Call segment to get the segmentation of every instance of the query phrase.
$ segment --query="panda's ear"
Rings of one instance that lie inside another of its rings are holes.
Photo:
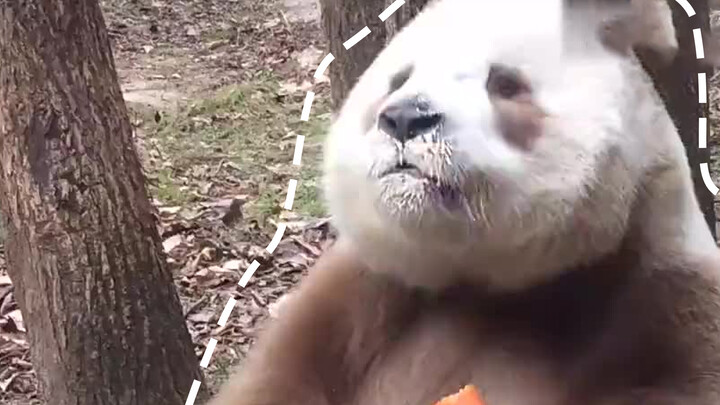
[[[677,54],[679,46],[673,21],[672,10],[667,0],[564,0],[570,3],[585,4],[592,3],[596,6],[600,4],[607,9],[605,15],[610,17],[604,19],[601,24],[600,35],[603,45],[609,48],[622,53],[630,53],[633,49],[643,52],[646,56],[650,55],[662,62],[671,63]],[[703,68],[720,68],[720,34],[701,30],[703,56],[699,62]],[[720,7],[720,0],[709,0],[712,7]]]
[[[703,58],[701,62],[706,67],[715,68],[720,67],[720,34],[703,32],[702,34],[703,40]]]
[[[604,46],[623,54],[629,54],[634,49],[652,53],[662,61],[669,63],[674,59],[678,51],[678,43],[672,17],[672,11],[667,0],[630,0],[623,2],[615,0],[606,0],[607,12],[599,27],[599,35]],[[594,0],[602,4],[604,0]]]

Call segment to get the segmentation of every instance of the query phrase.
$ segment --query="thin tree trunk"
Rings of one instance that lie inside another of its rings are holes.
[[[411,20],[429,0],[416,0],[406,3],[384,23],[379,18],[380,13],[394,0],[320,0],[323,28],[328,39],[330,51],[335,58],[329,69],[331,84],[332,101],[335,109],[340,107],[357,80],[370,65],[396,32]],[[366,26],[371,30],[371,34],[347,51],[342,44]]]
[[[654,60],[641,52],[639,54],[645,68],[652,76],[654,83],[678,129],[690,163],[696,194],[708,225],[713,235],[716,236],[716,219],[714,209],[714,197],[705,185],[701,177],[700,164],[710,162],[710,148],[700,149],[698,135],[698,117],[709,117],[709,102],[701,105],[698,101],[698,73],[705,72],[708,80],[712,75],[712,70],[697,60],[693,34],[693,29],[700,28],[706,39],[710,33],[708,0],[689,0],[696,13],[693,17],[689,17],[682,7],[675,1],[670,1],[673,13],[673,19],[679,44],[679,53],[672,64],[668,66]]]
[[[421,11],[429,2],[429,0],[416,0],[412,1],[408,1],[389,18],[386,22],[386,43],[389,43],[395,35]],[[386,6],[388,6],[394,2],[394,0],[386,0]]]
[[[193,380],[202,378],[170,272],[165,269],[155,217],[147,195],[140,164],[133,142],[131,127],[119,87],[106,29],[97,0],[29,0],[1,2],[0,8],[0,205],[8,225],[7,263],[28,328],[33,362],[38,374],[41,393],[52,405],[183,404]]]
[[[382,22],[378,17],[384,6],[384,0],[320,0],[322,24],[329,43],[329,49],[335,58],[329,69],[329,74],[331,82],[331,92],[334,109],[339,109],[348,94],[360,76],[372,62],[384,45],[385,36]],[[359,43],[347,51],[342,44],[366,26],[371,30],[370,34]]]

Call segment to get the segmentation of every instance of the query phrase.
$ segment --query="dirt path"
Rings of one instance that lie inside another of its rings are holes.
[[[229,2],[230,6],[220,1],[200,4],[208,11],[198,12],[191,2],[154,2],[151,6],[137,7],[134,13],[124,1],[108,1],[108,24],[113,32],[124,34],[116,43],[116,62],[126,102],[162,110],[174,109],[181,104],[224,85],[242,81],[245,71],[266,67],[276,68],[290,57],[302,68],[313,66],[321,53],[312,43],[304,49],[294,49],[289,55],[287,47],[278,48],[273,56],[273,42],[280,40],[278,45],[286,45],[279,35],[252,35],[261,33],[278,34],[279,30],[290,28],[288,24],[299,24],[301,36],[316,35],[320,18],[317,0],[283,0],[282,5],[248,6],[238,2]],[[179,16],[179,19],[161,19],[168,16]],[[113,9],[112,3],[120,3]],[[285,73],[290,73],[285,65]]]
[[[284,0],[283,4],[288,15],[288,19],[294,22],[315,23],[319,23],[320,19],[320,14],[318,0]]]
[[[302,204],[314,208],[315,156],[320,152],[311,135],[324,131],[317,122],[310,125],[297,122],[305,90],[313,86],[312,75],[323,54],[324,40],[320,31],[316,0],[284,0],[256,2],[252,0],[106,0],[101,2],[110,35],[119,78],[137,135],[137,140],[160,219],[161,235],[199,360],[210,337],[219,341],[206,375],[208,388],[213,392],[247,352],[262,321],[269,316],[273,304],[292,288],[334,236],[325,219],[298,215]],[[0,403],[11,405],[34,405],[37,385],[22,320],[5,267],[0,237]],[[282,212],[280,205],[289,176],[300,180],[294,212]],[[296,132],[307,135],[302,171],[294,170],[290,162]],[[288,224],[288,231],[272,256],[265,250],[278,219]],[[245,290],[236,286],[243,272],[255,259],[262,264]],[[232,317],[224,327],[216,326],[221,310],[230,297],[238,301]],[[323,111],[322,95],[314,105],[314,118]]]

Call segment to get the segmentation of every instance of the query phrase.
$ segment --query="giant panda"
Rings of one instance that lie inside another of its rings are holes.
[[[629,49],[639,43],[670,53],[676,46],[664,2],[645,0],[604,6],[557,0],[440,0],[432,3],[390,42],[356,84],[333,123],[325,149],[325,197],[339,235],[284,304],[280,316],[269,323],[246,360],[213,401],[211,405],[430,405],[467,384],[475,384],[488,405],[720,405],[720,256],[693,192],[689,166],[678,133],[645,72]],[[645,13],[638,6],[659,7]]]

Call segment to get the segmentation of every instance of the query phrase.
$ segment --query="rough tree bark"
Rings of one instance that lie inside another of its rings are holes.
[[[700,205],[712,234],[716,237],[716,218],[714,208],[714,197],[704,184],[700,170],[700,163],[710,163],[710,148],[700,149],[698,135],[698,117],[709,117],[709,102],[701,105],[698,101],[698,72],[705,72],[708,79],[712,76],[712,69],[698,60],[695,51],[693,29],[700,28],[707,39],[710,32],[708,0],[689,0],[696,13],[693,17],[689,17],[682,7],[675,0],[669,0],[673,13],[673,19],[679,44],[679,53],[671,65],[659,63],[642,51],[638,52],[645,68],[649,72],[677,127],[686,150],[692,172],[695,189]]]
[[[377,55],[396,32],[406,24],[420,11],[429,0],[414,0],[405,4],[390,17],[386,22],[382,22],[378,16],[394,0],[320,0],[323,27],[329,43],[329,49],[335,58],[329,69],[329,74],[332,84],[331,89],[333,106],[336,110],[341,106],[347,95],[363,72],[368,68]],[[344,49],[343,43],[367,25],[371,29],[371,34],[349,50]]]
[[[0,203],[8,230],[7,262],[20,308],[26,318],[34,366],[38,374],[41,393],[52,405],[183,404],[193,380],[202,378],[172,278],[165,267],[153,210],[148,198],[128,116],[119,86],[106,30],[97,0],[27,0],[0,2]]]
[[[429,1],[427,0],[415,0],[411,1],[408,1],[389,18],[386,20],[385,29],[386,30],[385,39],[386,44],[409,22],[422,10]],[[394,0],[386,0],[386,6],[388,6],[394,2]]]

